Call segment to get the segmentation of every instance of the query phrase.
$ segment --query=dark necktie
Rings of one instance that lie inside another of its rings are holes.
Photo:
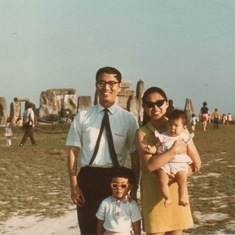
[[[114,146],[112,134],[110,125],[108,113],[109,111],[108,109],[104,109],[104,116],[101,125],[99,134],[97,140],[93,155],[92,156],[91,160],[89,164],[90,165],[92,164],[97,154],[100,142],[100,141],[104,128],[106,129],[106,133],[108,144],[110,154],[112,162],[114,167],[118,167],[119,165],[119,161],[118,163],[117,157]]]

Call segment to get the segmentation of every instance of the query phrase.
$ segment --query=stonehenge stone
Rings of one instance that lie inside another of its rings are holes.
[[[0,97],[0,125],[5,125],[7,117],[7,102],[5,97]]]
[[[140,79],[137,83],[136,90],[136,96],[139,101],[140,99],[142,103],[142,98],[144,91],[144,81]]]
[[[127,110],[133,114],[136,118],[137,121],[139,121],[139,117],[140,107],[139,103],[140,103],[136,96],[133,95],[129,97],[127,103]]]
[[[91,106],[92,105],[92,101],[90,96],[80,96],[79,98],[78,96],[77,108],[77,112],[81,110],[85,109]]]
[[[30,99],[26,97],[15,97],[14,100],[16,102],[30,102]]]
[[[11,101],[10,108],[10,115],[12,119],[12,124],[14,125],[18,124],[17,123],[21,118],[21,102],[19,101],[13,101],[12,103]]]
[[[57,121],[61,119],[59,118],[67,118],[72,115],[76,114],[76,90],[74,89],[51,89],[40,93],[42,94],[40,96],[40,101],[39,116],[39,120],[52,121]]]
[[[70,88],[66,88],[62,89],[49,89],[46,91],[51,91],[55,93],[55,95],[75,95],[76,93],[76,89]]]
[[[185,108],[184,109],[187,114],[188,121],[191,119],[192,115],[194,112],[194,110],[191,99],[186,98],[185,104]]]

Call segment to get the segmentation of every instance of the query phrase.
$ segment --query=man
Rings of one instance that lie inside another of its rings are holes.
[[[24,147],[23,146],[29,137],[31,141],[32,145],[36,145],[36,142],[34,138],[33,131],[35,124],[35,119],[34,110],[33,112],[34,105],[32,103],[28,103],[26,111],[23,114],[23,127],[25,131],[24,135],[20,143],[20,147]]]
[[[125,165],[124,164],[129,150],[131,158],[131,168],[135,171],[135,176],[138,182],[139,176],[139,161],[135,141],[135,133],[138,128],[137,122],[135,118],[132,114],[118,106],[115,102],[117,96],[121,89],[121,74],[117,69],[110,67],[99,68],[96,74],[96,91],[98,95],[99,104],[79,112],[74,119],[70,128],[66,144],[69,148],[68,155],[68,169],[70,178],[71,194],[72,201],[77,205],[78,221],[82,235],[89,235],[96,234],[97,222],[96,213],[102,200],[111,195],[110,185],[110,181],[114,167]],[[108,109],[107,113],[108,115],[112,134],[108,139],[106,135],[109,131],[104,127],[100,127],[103,125],[104,109]],[[135,199],[138,186],[137,186],[136,184],[130,195]],[[111,152],[109,144],[109,139],[113,139],[113,143],[115,152]],[[77,176],[77,157],[79,155],[79,172]],[[115,163],[115,157],[116,159],[118,163]],[[98,137],[100,140],[97,144]]]

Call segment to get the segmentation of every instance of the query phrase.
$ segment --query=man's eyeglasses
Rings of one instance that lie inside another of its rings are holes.
[[[128,186],[128,184],[121,184],[115,183],[111,183],[111,188],[115,189],[119,187],[123,188],[121,189],[126,189]]]
[[[106,84],[110,87],[112,88],[117,84],[121,82],[110,81],[106,82],[107,81],[99,80],[101,81],[97,81],[96,84],[100,87],[105,87],[106,85]]]
[[[159,100],[155,102],[149,102],[151,101],[145,102],[145,103],[148,108],[153,108],[155,105],[160,108],[164,103],[165,101],[165,99],[161,100]]]

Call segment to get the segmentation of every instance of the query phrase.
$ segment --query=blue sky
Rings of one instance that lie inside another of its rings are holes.
[[[203,101],[207,101],[211,114],[216,107],[223,113],[235,113],[235,25],[235,0],[229,0],[115,0],[0,0],[0,52],[1,56],[0,71],[1,84],[0,89],[0,97],[7,97],[8,105],[16,96],[28,97],[38,105],[41,91],[54,88],[76,88],[77,96],[84,95],[94,95],[95,83],[95,74],[98,68],[108,65],[118,68],[121,72],[124,80],[130,80],[134,90],[139,79],[145,80],[145,88],[152,86],[159,86],[165,90],[169,98],[174,99],[174,106],[178,108],[184,108],[186,98],[191,98],[196,113],[198,113]]]

